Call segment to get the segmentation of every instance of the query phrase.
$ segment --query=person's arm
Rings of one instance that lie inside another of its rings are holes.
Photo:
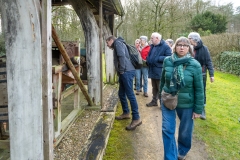
[[[201,114],[203,109],[204,103],[204,91],[203,84],[202,69],[200,64],[196,61],[198,63],[195,63],[195,68],[193,74],[193,82],[194,98],[194,108],[193,112],[196,114]],[[198,115],[193,115],[194,117],[198,117]]]
[[[164,47],[166,47],[163,55],[161,56],[159,56],[158,62],[163,62],[166,57],[171,56],[172,52],[171,48],[167,45]]]
[[[210,78],[210,81],[211,83],[214,82],[214,70],[212,62],[210,55],[210,53],[207,47],[205,47],[206,51],[206,69],[208,69]]]
[[[125,70],[125,62],[126,64],[125,59],[126,54],[127,54],[129,53],[125,53],[125,48],[126,48],[125,44],[121,43],[123,42],[117,41],[114,43],[115,48],[114,49],[116,50],[118,62],[118,72],[121,74],[123,74]]]

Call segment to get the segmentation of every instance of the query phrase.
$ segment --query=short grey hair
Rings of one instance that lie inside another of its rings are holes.
[[[167,39],[166,42],[168,42],[172,47],[174,43],[174,41],[172,39]]]
[[[190,42],[188,38],[184,37],[179,37],[176,41],[173,47],[173,53],[177,52],[176,51],[176,48],[179,42],[181,42],[186,43],[189,47],[189,52],[191,55],[192,57],[193,55],[193,47],[192,47]]]
[[[138,39],[145,40],[146,43],[148,39],[148,37],[146,36],[140,36],[140,38]]]
[[[193,41],[198,42],[201,40],[200,34],[196,32],[191,32],[188,36],[189,39],[190,37]]]
[[[158,37],[159,40],[163,39],[162,38],[161,34],[160,34],[157,32],[153,32],[151,36]]]

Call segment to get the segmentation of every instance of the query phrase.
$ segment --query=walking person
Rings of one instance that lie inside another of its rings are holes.
[[[171,49],[172,49],[174,42],[172,39],[166,39],[166,43],[168,44]]]
[[[201,66],[197,60],[192,57],[193,52],[190,46],[190,41],[185,37],[181,37],[176,40],[173,50],[172,56],[166,58],[163,63],[162,77],[161,78],[160,93],[165,92],[174,95],[178,94],[178,100],[176,108],[172,110],[168,109],[163,103],[161,104],[162,108],[162,135],[164,147],[164,160],[184,160],[187,154],[191,148],[192,140],[192,136],[194,123],[194,119],[199,118],[203,109],[204,102],[203,98],[204,96],[203,85],[203,81],[201,73],[202,71]],[[180,121],[178,130],[178,134],[177,145],[175,139],[176,121],[176,113]]]
[[[151,36],[151,40],[152,44],[150,46],[151,48],[148,55],[146,59],[147,64],[149,68],[148,77],[151,78],[152,90],[153,97],[152,98],[151,102],[147,103],[146,106],[149,107],[158,106],[159,92],[160,80],[162,71],[162,67],[164,59],[168,56],[171,56],[171,49],[165,42],[160,34],[156,32],[153,32]]]
[[[141,67],[139,68],[135,68],[135,83],[136,95],[137,95],[141,94],[139,93],[142,92],[142,78]],[[140,39],[136,39],[135,42],[135,46],[139,52],[140,54],[142,49],[141,45],[141,41]]]
[[[148,38],[147,36],[142,36],[140,37],[141,49],[142,47],[141,52],[141,56],[143,61],[143,65],[141,69],[141,73],[143,78],[143,93],[144,91],[143,95],[146,97],[148,97],[148,92],[147,94],[148,88],[148,67],[146,63],[146,59],[150,50],[150,47],[147,42]]]
[[[207,74],[207,70],[209,71],[210,81],[211,83],[214,82],[214,69],[212,63],[211,56],[210,58],[210,53],[208,49],[203,43],[199,34],[200,33],[195,32],[191,32],[188,36],[189,39],[191,44],[193,45],[194,49],[194,58],[201,64],[202,70],[203,83],[204,89],[204,108],[203,110],[200,118],[203,120],[206,120],[205,105],[206,107],[206,88]]]
[[[119,77],[119,89],[118,93],[122,108],[123,113],[119,116],[116,116],[115,119],[117,120],[130,119],[130,110],[129,110],[127,98],[129,99],[131,107],[132,115],[132,120],[130,124],[126,127],[126,130],[133,130],[138,126],[142,124],[138,110],[138,105],[133,89],[133,79],[135,75],[135,69],[130,60],[129,53],[127,47],[126,47],[124,39],[120,37],[117,38],[113,36],[109,36],[106,40],[107,45],[109,48],[114,50],[114,65]]]

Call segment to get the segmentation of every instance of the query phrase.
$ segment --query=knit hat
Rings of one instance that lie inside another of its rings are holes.
[[[141,41],[142,40],[146,40],[144,41],[147,42],[148,38],[147,36],[140,36]]]

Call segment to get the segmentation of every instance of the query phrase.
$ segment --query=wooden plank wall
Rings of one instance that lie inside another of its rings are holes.
[[[42,85],[42,55],[40,17],[40,0],[11,1],[7,0],[1,0],[2,4],[3,24],[3,30],[5,33],[5,38],[7,61],[7,77],[8,101],[9,117],[9,127],[11,140],[10,141],[10,152],[11,160],[20,160],[27,159],[42,160],[44,159],[43,142],[43,130]]]

